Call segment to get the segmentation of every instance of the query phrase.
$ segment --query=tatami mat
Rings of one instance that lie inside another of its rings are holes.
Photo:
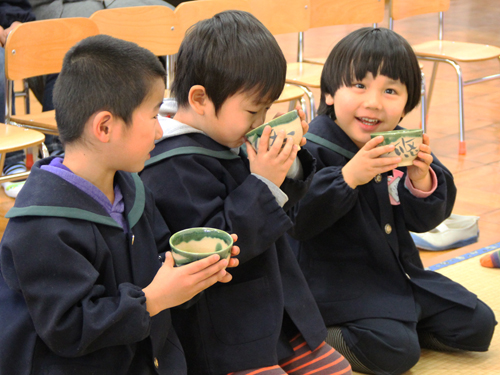
[[[484,353],[462,352],[449,353],[437,352],[423,349],[420,361],[409,371],[404,374],[407,375],[500,375],[500,325],[497,326],[489,351]],[[471,291],[492,308],[498,321],[500,322],[500,269],[491,269],[480,266],[479,255],[465,260],[461,260],[436,271],[461,284]]]

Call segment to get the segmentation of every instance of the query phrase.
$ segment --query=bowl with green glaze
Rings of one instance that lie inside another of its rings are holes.
[[[381,157],[395,157],[400,156],[402,159],[398,166],[409,166],[413,164],[413,160],[417,157],[422,140],[422,129],[402,129],[398,130],[395,130],[383,132],[377,132],[371,133],[371,139],[380,135],[384,137],[384,141],[377,146],[382,146],[392,144],[396,147],[393,151],[382,155]]]
[[[246,134],[246,138],[251,144],[255,150],[257,150],[259,141],[266,126],[271,126],[272,130],[270,135],[269,148],[273,145],[277,137],[278,131],[285,130],[287,136],[292,137],[293,141],[300,149],[300,145],[303,135],[303,131],[300,117],[298,114],[297,110],[293,110],[266,123],[252,130]]]
[[[233,240],[231,236],[226,232],[218,229],[205,227],[195,227],[186,229],[175,233],[171,237],[169,241],[175,263],[178,267],[207,257],[214,254],[218,254],[222,260],[230,257]]]

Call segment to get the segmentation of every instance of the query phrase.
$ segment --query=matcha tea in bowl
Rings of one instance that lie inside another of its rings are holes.
[[[296,109],[270,121],[252,130],[246,134],[246,137],[255,150],[257,150],[259,141],[266,126],[271,126],[272,130],[270,135],[269,146],[270,148],[273,144],[277,137],[277,133],[281,130],[285,130],[286,137],[292,137],[294,143],[300,148],[300,143],[303,136],[303,132],[301,119]]]
[[[233,245],[233,238],[226,232],[215,228],[199,227],[185,229],[176,233],[171,236],[169,241],[173,256],[176,266],[181,266],[207,257],[214,254],[218,254],[221,259],[229,259],[231,253],[231,249]]]
[[[393,144],[395,147],[394,151],[382,155],[381,157],[401,157],[402,159],[398,166],[409,166],[413,164],[413,160],[416,158],[422,143],[422,129],[398,129],[400,130],[395,130],[383,132],[377,132],[371,133],[371,138],[374,138],[378,136],[383,136],[385,140],[377,146],[383,146]]]

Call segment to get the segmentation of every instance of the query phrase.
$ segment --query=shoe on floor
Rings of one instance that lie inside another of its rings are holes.
[[[2,185],[7,196],[11,197],[12,198],[16,198],[18,194],[21,190],[25,183],[25,181],[22,181],[18,182],[10,182],[2,183]]]
[[[12,198],[16,198],[18,194],[24,185],[26,181],[18,181],[16,182],[8,182],[2,183],[6,195]],[[2,174],[6,176],[14,174],[25,172],[27,171],[26,166],[24,162],[20,162],[9,166],[4,168],[4,173]]]
[[[438,226],[430,231],[423,233],[410,233],[417,247],[425,250],[438,251],[452,249],[468,245],[478,241],[479,233],[478,223],[479,217],[475,216],[467,216],[451,214],[449,218],[444,221]]]

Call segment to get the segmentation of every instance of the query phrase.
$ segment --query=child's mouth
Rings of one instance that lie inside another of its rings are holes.
[[[360,117],[356,117],[357,120],[363,125],[369,127],[373,127],[379,124],[380,124],[381,121],[377,119],[372,118]]]

